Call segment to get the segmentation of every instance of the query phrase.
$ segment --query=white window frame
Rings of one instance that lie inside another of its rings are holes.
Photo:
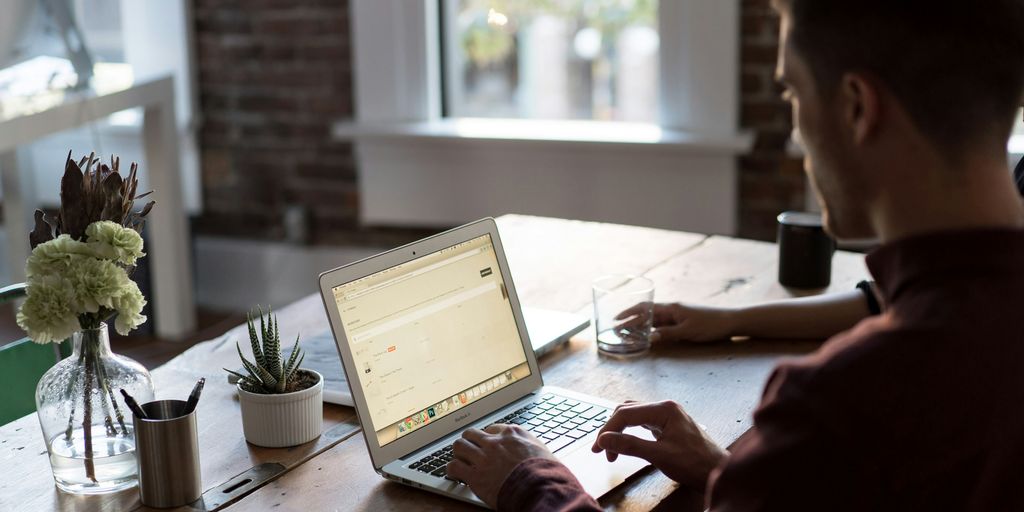
[[[659,124],[639,126],[635,123],[519,120],[479,121],[487,135],[463,129],[466,121],[441,117],[440,1],[436,0],[351,0],[355,120],[335,124],[334,137],[355,140],[360,178],[362,222],[369,225],[408,225],[441,226],[509,212],[548,215],[730,234],[736,233],[736,155],[749,151],[753,137],[738,130],[739,0],[664,0],[659,3],[660,64]],[[581,123],[601,123],[600,129],[580,130]],[[638,128],[654,135],[636,139]],[[629,181],[645,183],[645,187],[627,187]]]

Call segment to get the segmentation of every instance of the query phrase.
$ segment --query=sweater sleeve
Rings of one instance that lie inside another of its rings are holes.
[[[836,437],[810,406],[815,400],[804,391],[808,387],[801,377],[789,378],[802,373],[784,364],[770,377],[761,405],[754,415],[754,426],[733,448],[730,456],[711,474],[709,481],[708,506],[712,512],[729,512],[827,510],[831,511],[874,510],[879,507],[867,498],[874,490],[858,463],[847,456],[847,444]],[[837,407],[846,404],[850,401],[837,400]]]
[[[533,458],[522,462],[513,470],[500,489],[497,500],[497,510],[502,511],[531,511],[557,512],[598,511],[602,510],[596,501],[585,492],[578,481],[564,465],[556,461],[544,458]]]

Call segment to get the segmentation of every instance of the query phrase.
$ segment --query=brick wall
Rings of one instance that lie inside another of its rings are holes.
[[[203,214],[194,222],[197,233],[268,239],[286,239],[285,211],[304,213],[310,242],[396,245],[425,234],[424,230],[366,229],[358,226],[358,198],[354,158],[349,144],[330,141],[329,128],[332,121],[353,116],[348,0],[194,0],[200,107],[203,122],[200,133],[203,198]],[[741,71],[741,126],[756,131],[756,149],[740,158],[740,236],[774,239],[774,217],[785,209],[802,209],[805,185],[799,161],[785,157],[784,149],[790,130],[789,109],[779,98],[772,76],[776,57],[778,21],[766,0],[742,0]]]
[[[801,160],[787,156],[785,149],[792,127],[790,109],[780,97],[781,90],[775,83],[773,77],[777,58],[779,21],[768,0],[741,0],[741,115],[740,126],[755,133],[755,147],[750,153],[739,158],[739,235],[748,238],[775,240],[775,217],[784,210],[803,210],[805,202],[805,182]]]
[[[376,238],[405,240],[411,236],[399,230],[367,232],[357,225],[358,201],[354,159],[350,145],[329,140],[330,123],[353,115],[348,0],[194,0],[198,85],[202,124],[200,132],[203,213],[195,222],[196,233],[284,240],[289,234],[285,220],[288,210],[307,228],[310,243],[373,243]]]
[[[327,227],[353,225],[357,210],[354,165],[350,146],[329,141],[329,124],[333,119],[352,115],[347,1],[285,0],[195,0],[195,12],[200,110],[203,122],[200,133],[203,198],[203,214],[196,222],[196,231],[275,239],[285,237],[284,213],[288,207],[305,207],[313,233]]]

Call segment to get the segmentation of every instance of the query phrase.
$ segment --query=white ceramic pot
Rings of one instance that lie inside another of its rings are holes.
[[[323,408],[323,376],[314,370],[300,369],[314,374],[319,378],[317,384],[307,389],[285,394],[259,394],[247,392],[239,387],[238,394],[241,408],[244,436],[249,443],[264,447],[288,447],[306,443],[320,436],[322,430]]]

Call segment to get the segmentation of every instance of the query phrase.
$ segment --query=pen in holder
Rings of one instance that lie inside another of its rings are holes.
[[[195,410],[184,400],[159,400],[140,405],[147,418],[134,417],[139,486],[141,502],[146,506],[158,508],[176,507],[190,503],[200,498],[202,490]]]

